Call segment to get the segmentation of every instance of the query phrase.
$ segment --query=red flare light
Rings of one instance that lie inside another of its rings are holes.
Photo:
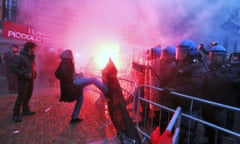
[[[120,53],[120,48],[118,44],[116,43],[112,43],[108,42],[110,43],[104,43],[99,45],[94,53],[95,53],[94,58],[94,63],[97,69],[102,69],[107,63],[110,58],[112,59],[118,68],[121,66]]]

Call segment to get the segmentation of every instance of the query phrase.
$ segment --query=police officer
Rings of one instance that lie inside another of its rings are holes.
[[[232,82],[234,78],[236,75],[228,68],[226,66],[225,62],[226,50],[223,46],[219,45],[215,45],[210,49],[209,56],[210,60],[209,71],[205,74],[204,78],[204,82],[202,92],[202,98],[213,101],[225,104],[231,105],[233,101],[234,96],[237,92],[232,89]],[[202,107],[202,113],[203,119],[207,121],[215,124],[222,127],[226,127],[227,121],[231,122],[233,121],[232,112],[220,107],[213,106],[209,104],[204,104]],[[210,144],[214,144],[215,143],[220,144],[222,141],[223,137],[223,133],[220,131],[216,132],[213,128],[206,126],[205,129],[205,135],[208,139],[208,143]],[[216,142],[215,140],[215,136],[217,136]]]
[[[240,53],[232,53],[230,56],[228,61],[225,66],[227,70],[228,76],[229,74],[232,78],[231,89],[232,94],[230,100],[229,105],[239,107],[240,102],[239,104],[240,85]],[[228,110],[227,113],[227,121],[226,128],[230,129],[231,130],[233,129],[235,113],[234,111]]]
[[[159,85],[160,83],[159,74],[161,70],[160,68],[161,66],[160,58],[162,50],[162,47],[159,45],[157,45],[149,50],[147,58],[148,58],[149,63],[148,68],[150,77],[149,82],[152,85],[156,87],[157,87],[161,86]],[[160,92],[152,89],[150,89],[149,92],[149,99],[154,102],[159,103],[160,101]],[[155,123],[159,123],[159,111],[160,111],[159,107],[157,107],[153,105],[149,106],[149,107],[154,114],[153,117],[153,122]],[[148,116],[151,117],[151,115]]]
[[[177,67],[177,71],[176,80],[175,80],[167,85],[167,88],[173,90],[177,92],[183,93],[191,96],[195,96],[199,97],[201,93],[201,89],[203,81],[202,81],[204,73],[206,73],[206,69],[202,62],[201,61],[201,56],[198,52],[196,43],[189,39],[185,39],[187,40],[184,40],[177,46],[176,51]],[[193,141],[194,134],[196,125],[196,123],[192,121],[191,122],[183,117],[182,120],[182,127],[180,137],[180,142],[181,144],[188,143],[192,143]],[[193,115],[198,116],[200,112],[199,113],[199,108],[197,105],[193,105],[193,108],[190,108],[190,100],[175,96],[171,96],[172,102],[172,107],[176,110],[177,106],[181,106],[184,113],[192,114]],[[188,131],[188,128],[190,128],[190,131]]]
[[[169,45],[162,50],[161,56],[160,75],[160,86],[161,88],[165,88],[169,83],[173,82],[176,78],[177,67],[176,58],[176,47],[172,45]],[[164,131],[171,117],[171,114],[163,109],[164,110],[161,110],[159,115],[161,115],[161,124],[160,122],[161,134]],[[169,97],[162,96],[162,94],[160,94],[160,104],[164,105],[165,106],[170,106],[171,102],[168,98]]]
[[[240,53],[233,53],[230,58],[231,58],[230,61],[230,63],[233,69],[234,70],[237,77],[234,81],[234,84],[236,84],[234,88],[238,89],[237,90],[238,95],[236,99],[236,106],[239,107],[240,107]]]
[[[160,70],[161,68],[160,75],[160,87],[162,87],[162,88],[168,85],[168,83],[172,82],[173,81],[174,81],[176,74],[176,65],[177,67],[176,58],[176,47],[172,45],[170,45],[166,47],[162,50],[161,59],[161,66]]]

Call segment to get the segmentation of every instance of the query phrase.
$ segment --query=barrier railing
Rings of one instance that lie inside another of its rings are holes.
[[[153,121],[152,117],[149,118],[149,115],[144,115],[140,118],[141,108],[140,104],[141,102],[158,107],[161,109],[171,113],[171,115],[169,115],[169,120],[170,120],[172,115],[174,116],[177,112],[178,110],[173,109],[161,104],[153,102],[146,98],[142,97],[141,96],[140,89],[148,88],[157,91],[163,91],[164,89],[148,85],[141,85],[137,87],[136,82],[123,78],[119,78],[119,82],[120,82],[123,94],[127,104],[132,104],[132,119],[136,121],[136,127],[140,135],[141,133],[142,137],[143,144],[146,140],[150,142],[150,136],[156,125],[153,125]],[[235,107],[211,101],[180,93],[176,92],[168,92],[171,94],[177,97],[181,97],[186,99],[190,101],[189,111],[191,114],[195,102],[202,103],[222,108],[236,112],[240,112],[240,108]],[[208,126],[213,128],[217,131],[221,131],[225,133],[234,137],[240,138],[240,134],[239,132],[234,130],[230,130],[212,123],[206,121],[199,117],[194,116],[188,113],[182,112],[181,111],[181,116],[190,120],[201,124],[205,126]],[[181,128],[176,126],[174,132],[173,142],[177,144],[177,140],[179,135],[179,132]],[[110,121],[109,121],[103,125],[104,126],[99,129],[101,129],[107,125]],[[150,124],[147,125],[147,122],[150,118]],[[148,108],[144,107],[142,111],[146,110]],[[172,125],[172,124],[171,120],[168,125]],[[142,120],[142,123],[140,123],[140,119]],[[176,120],[175,123],[176,125]]]
[[[133,120],[135,120],[135,116],[134,115],[135,111],[135,107],[136,97],[134,94],[135,91],[136,93],[136,89],[137,85],[136,82],[123,78],[119,77],[119,81],[121,86],[124,97],[128,107],[129,104],[132,104],[130,105],[132,108],[132,116],[131,116]]]
[[[181,107],[177,107],[177,108],[172,117],[170,121],[167,126],[166,130],[171,132],[174,131],[173,135],[173,139],[172,140],[173,144],[177,144],[178,142],[179,137],[180,133],[180,129],[181,117]]]
[[[153,89],[154,90],[159,91],[163,91],[164,89],[148,85],[142,85],[137,88],[137,93],[136,97],[138,98],[137,113],[137,120],[141,119],[141,126],[138,120],[136,123],[136,126],[140,134],[143,135],[145,141],[147,138],[150,142],[150,137],[151,133],[156,125],[153,124],[153,119],[151,115],[150,116],[146,114],[147,112],[151,113],[146,107],[142,108],[142,114],[145,111],[145,114],[140,118],[140,110],[141,108],[140,103],[147,103],[144,105],[149,107],[149,105],[150,105],[158,107],[163,110],[165,110],[169,112],[174,113],[174,109],[168,107],[149,100],[141,96],[140,89],[145,88]],[[240,133],[236,131],[230,130],[212,123],[206,121],[199,117],[190,114],[192,111],[193,106],[195,102],[200,103],[202,103],[214,106],[219,107],[236,112],[240,112],[240,108],[235,107],[215,102],[191,96],[176,92],[168,92],[171,94],[177,97],[181,97],[191,101],[191,103],[189,109],[189,113],[185,113],[183,112],[182,111],[181,116],[190,120],[193,121],[197,122],[203,125],[211,127],[218,131],[221,131],[227,134],[235,137],[240,138]],[[189,135],[188,133],[188,139],[189,137],[190,133]],[[150,123],[149,121],[150,118]]]
[[[149,100],[141,96],[141,91],[140,93],[141,88],[150,88],[154,90],[163,91],[163,89],[161,88],[156,87],[147,85],[142,85],[138,87],[137,90],[138,91],[136,97],[138,98],[137,111],[136,118],[138,121],[136,121],[136,126],[140,134],[143,135],[143,144],[145,141],[149,141],[150,143],[151,134],[154,129],[157,126],[153,124],[153,117],[149,118],[147,114],[146,113],[148,112],[145,112],[145,116],[144,114],[142,118],[140,115],[140,106],[142,102],[158,107],[167,111],[171,112],[173,114],[172,120],[169,116],[169,121],[170,119],[173,121],[169,122],[169,123],[166,129],[172,131],[175,125],[176,127],[174,131],[174,135],[173,140],[174,144],[175,144],[178,142],[177,140],[179,136],[180,126],[180,108],[177,108],[177,110],[170,108],[155,102]],[[146,111],[146,106],[142,111],[142,112]],[[147,124],[150,120],[150,124],[148,126]],[[140,121],[141,119],[141,123],[139,123],[139,119]]]

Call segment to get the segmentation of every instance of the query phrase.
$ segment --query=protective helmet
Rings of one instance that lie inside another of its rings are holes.
[[[219,45],[216,45],[210,49],[210,53],[217,54],[224,54],[225,55],[226,54],[226,50],[223,46]]]
[[[168,46],[162,50],[161,60],[162,58],[163,60],[166,59],[172,60],[175,59],[176,55],[176,47],[171,45],[169,46]]]
[[[162,48],[160,47],[155,47],[150,50],[152,50],[152,54],[158,56],[162,55],[161,54]]]
[[[212,47],[209,52],[209,56],[211,61],[214,62],[223,62],[225,58],[226,54],[227,53],[225,48],[223,46],[219,45],[216,45]]]
[[[147,59],[152,59],[159,58],[161,55],[162,49],[160,45],[156,46],[152,48],[147,50]]]
[[[186,56],[194,56],[198,54],[197,46],[195,42],[191,40],[187,39],[185,40],[184,40],[181,42],[180,43],[177,48],[176,54],[176,58],[179,59],[183,59],[181,58],[182,56],[183,51],[185,54],[186,52]]]

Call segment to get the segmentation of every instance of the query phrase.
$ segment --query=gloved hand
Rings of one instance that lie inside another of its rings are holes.
[[[164,131],[164,132],[161,136],[160,133],[160,127],[156,127],[154,131],[152,132],[151,136],[151,140],[152,144],[171,144],[173,143],[172,138],[173,136],[171,132],[169,131]]]

